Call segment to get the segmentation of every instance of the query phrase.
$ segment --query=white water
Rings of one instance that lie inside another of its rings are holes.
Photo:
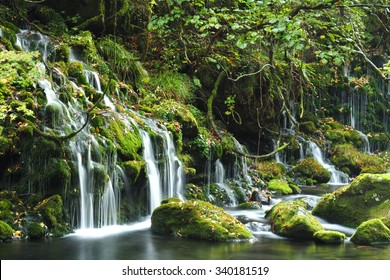
[[[234,206],[238,204],[237,200],[235,197],[235,195],[232,189],[230,189],[228,185],[225,184],[226,175],[225,174],[225,169],[220,159],[217,159],[215,162],[215,171],[214,176],[215,182],[221,189],[225,190],[225,191],[229,198],[230,202],[230,204],[226,206]]]
[[[371,153],[370,143],[367,135],[362,132],[358,130],[357,131],[361,137],[362,137],[364,146],[363,147],[363,151],[368,154],[372,154]]]
[[[328,184],[332,184],[339,185],[348,184],[349,179],[347,174],[338,170],[332,165],[328,163],[325,161],[321,150],[316,143],[313,142],[309,140],[308,143],[308,147],[307,154],[311,155],[312,157],[326,169],[331,173],[331,178]]]
[[[20,47],[22,50],[27,51],[38,51],[41,53],[43,61],[46,61],[50,53],[54,48],[51,43],[51,41],[49,37],[38,32],[27,30],[21,30],[21,32],[17,34],[16,35],[17,39],[16,41],[16,45]]]
[[[155,208],[159,206],[162,199],[162,191],[160,179],[160,173],[158,167],[157,162],[154,155],[154,151],[151,139],[148,133],[144,130],[140,130],[141,138],[142,136],[142,141],[144,146],[143,153],[144,160],[145,160],[148,173],[148,180],[149,196],[150,200],[149,205],[149,212],[152,213]]]

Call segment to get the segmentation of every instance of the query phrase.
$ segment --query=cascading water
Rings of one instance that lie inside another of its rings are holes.
[[[311,155],[312,157],[326,169],[331,173],[331,178],[328,184],[332,184],[339,185],[347,184],[349,180],[348,175],[343,172],[336,170],[334,166],[328,163],[324,160],[322,152],[318,145],[311,141],[308,141],[308,143],[307,154]]]
[[[143,153],[144,160],[145,160],[148,173],[148,185],[150,202],[149,203],[149,212],[151,213],[157,207],[158,207],[162,199],[161,184],[161,179],[159,169],[154,155],[154,151],[151,139],[148,133],[143,130],[139,130],[142,138],[144,148]]]
[[[237,205],[237,200],[235,197],[234,192],[230,189],[228,185],[225,184],[226,175],[225,174],[225,169],[220,159],[217,159],[215,162],[215,171],[214,176],[215,182],[221,189],[225,190],[225,191],[228,196],[231,204],[226,206],[233,206]]]
[[[51,42],[50,38],[38,32],[27,30],[21,30],[21,32],[17,34],[16,35],[17,38],[16,43],[22,50],[27,51],[38,51],[41,53],[43,61],[46,61],[50,53],[54,48],[51,43]]]

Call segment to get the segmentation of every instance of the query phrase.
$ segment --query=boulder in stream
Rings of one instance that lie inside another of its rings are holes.
[[[294,238],[301,239],[312,239],[315,232],[319,231],[324,229],[320,222],[307,210],[309,207],[308,203],[303,200],[296,200],[292,201],[287,201],[281,202],[271,208],[266,214],[267,218],[271,219],[272,223],[272,231],[276,234],[281,236]]]
[[[214,241],[245,240],[254,238],[248,229],[239,221],[221,208],[204,201],[196,200],[183,201],[177,198],[170,198],[162,201],[161,205],[154,210],[151,218],[152,224],[152,231],[159,234],[170,235],[181,237]]]
[[[357,229],[350,239],[353,243],[365,245],[379,243],[390,243],[390,229],[385,225],[381,219],[372,219],[362,223]]]
[[[345,225],[351,227],[356,227],[363,222],[375,218],[385,218],[390,216],[390,174],[362,174],[357,177],[349,186],[343,187],[330,194],[326,194],[319,202],[313,210],[312,213],[331,222]]]
[[[322,243],[329,244],[337,244],[341,243],[345,240],[346,236],[345,234],[337,231],[326,230],[322,230],[317,232],[316,232],[313,237],[315,241]]]

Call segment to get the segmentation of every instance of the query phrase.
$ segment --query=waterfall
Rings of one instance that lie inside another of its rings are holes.
[[[156,121],[142,117],[148,127],[159,137],[162,142],[162,150],[161,150],[159,159],[157,162],[155,155],[159,153],[153,147],[153,145],[149,135],[143,130],[142,137],[144,148],[144,160],[147,161],[147,165],[149,176],[149,186],[153,185],[152,187],[155,191],[158,186],[159,189],[156,193],[156,197],[151,200],[150,211],[157,207],[163,198],[170,197],[176,197],[183,198],[185,179],[185,175],[182,163],[181,162],[177,155],[172,137],[165,126],[159,125]],[[151,171],[153,172],[153,176],[151,176]]]
[[[237,205],[237,201],[235,197],[235,195],[232,189],[230,189],[228,185],[225,184],[226,175],[225,174],[225,169],[220,159],[217,159],[215,162],[215,171],[214,176],[215,182],[221,189],[225,190],[225,191],[228,196],[230,201],[230,205],[228,206],[233,206]]]
[[[38,32],[27,30],[21,30],[21,32],[17,34],[16,35],[16,45],[20,47],[22,50],[27,51],[38,51],[41,53],[43,61],[46,61],[50,53],[54,48],[49,37]]]
[[[148,133],[144,130],[140,130],[141,135],[144,147],[143,154],[144,159],[146,163],[148,174],[148,185],[150,201],[149,206],[149,212],[152,213],[155,208],[158,207],[162,199],[162,194],[161,181],[159,169],[154,155],[154,151],[151,139]]]
[[[348,182],[348,175],[343,172],[336,170],[336,168],[332,165],[328,163],[324,160],[322,152],[318,145],[313,142],[309,140],[308,143],[308,149],[307,153],[313,156],[313,158],[331,173],[331,178],[328,184],[333,184],[338,185],[347,184]]]
[[[364,146],[363,147],[364,150],[363,151],[368,154],[371,154],[371,150],[369,140],[367,135],[362,132],[358,130],[357,131],[361,137],[362,137]]]

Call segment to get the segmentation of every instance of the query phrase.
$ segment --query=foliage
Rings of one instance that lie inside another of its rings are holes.
[[[125,49],[123,45],[116,42],[116,37],[105,37],[99,39],[97,43],[97,48],[98,52],[107,63],[112,71],[112,72],[116,74],[119,80],[124,82],[129,83],[136,87],[138,84],[149,81],[149,76],[147,72],[137,57],[131,52]]]
[[[163,99],[173,99],[176,101],[183,103],[190,103],[194,98],[194,94],[195,86],[193,82],[188,75],[180,73],[173,71],[164,71],[152,76],[151,83],[151,88],[155,90],[156,95]]]

